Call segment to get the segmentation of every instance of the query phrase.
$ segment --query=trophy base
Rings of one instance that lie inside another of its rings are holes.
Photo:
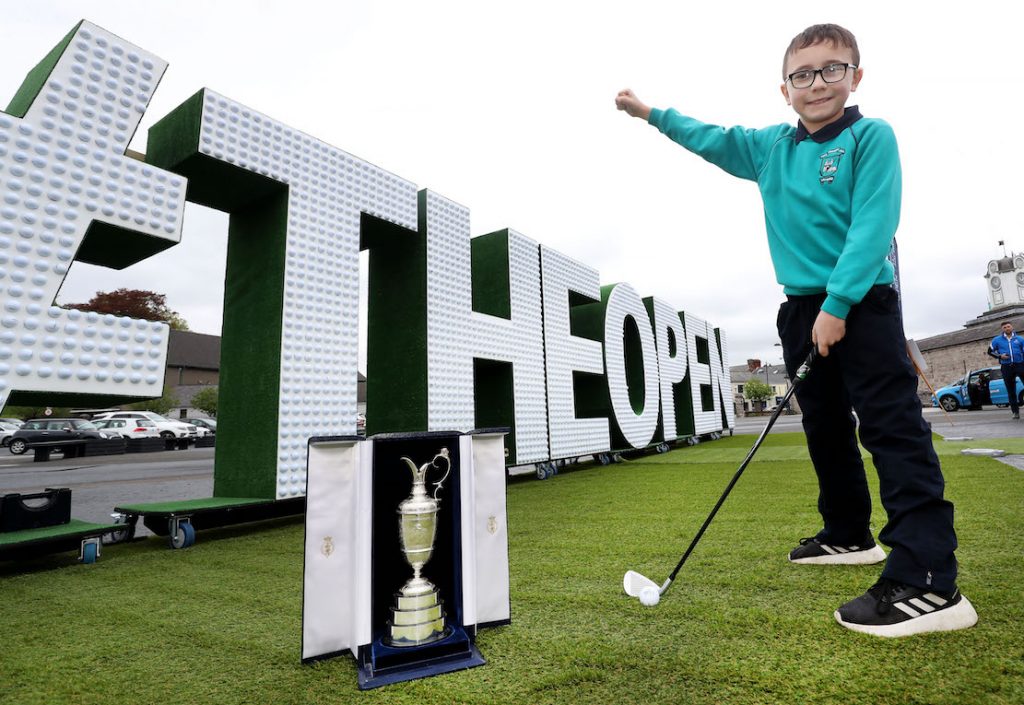
[[[397,647],[385,644],[386,636],[365,647],[360,647],[358,655],[359,665],[359,690],[367,690],[381,686],[465,669],[483,665],[485,661],[463,628],[457,625],[448,624],[446,628],[449,633],[446,637],[431,643],[410,648]]]
[[[452,634],[451,628],[444,625],[443,620],[439,620],[440,624],[440,629],[435,626],[431,626],[426,636],[421,636],[422,632],[414,631],[408,626],[400,626],[390,625],[390,635],[383,640],[386,645],[395,648],[403,648],[427,645],[444,639]],[[422,625],[413,625],[414,629]]]
[[[396,597],[398,606],[390,608],[392,617],[388,624],[388,633],[383,640],[384,645],[400,648],[420,646],[442,640],[451,634],[451,629],[446,626],[445,615],[436,588],[427,593],[410,596],[399,593]]]

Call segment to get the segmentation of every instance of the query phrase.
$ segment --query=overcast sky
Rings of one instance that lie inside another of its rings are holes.
[[[755,127],[796,120],[780,93],[782,53],[793,35],[812,23],[837,21],[858,36],[865,77],[850,103],[893,124],[900,144],[904,181],[902,221],[898,234],[907,335],[918,339],[956,329],[986,310],[985,267],[1002,249],[1024,251],[1017,145],[1024,86],[1018,25],[1007,17],[1010,3],[905,3],[868,1],[829,4],[629,2],[604,10],[601,3],[544,1],[507,3],[391,0],[103,2],[37,0],[5,6],[0,32],[0,99],[5,105],[28,72],[80,19],[87,19],[170,62],[131,148],[145,153],[148,126],[205,86],[470,208],[474,236],[509,227],[598,269],[603,283],[630,282],[643,296],[655,295],[726,330],[732,365],[753,357],[779,362],[774,323],[781,292],[768,257],[760,200],[755,184],[729,177],[613,107],[615,92],[629,86],[649,105],[675,108],[709,123]],[[199,332],[219,334],[227,218],[219,212],[188,206],[181,245],[121,272],[75,263],[58,299],[62,303],[88,300],[96,291],[125,287],[155,289]]]

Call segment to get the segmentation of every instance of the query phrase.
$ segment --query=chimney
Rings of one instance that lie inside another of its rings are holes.
[[[761,367],[761,363],[760,359],[748,359],[747,364],[748,372],[754,372]]]

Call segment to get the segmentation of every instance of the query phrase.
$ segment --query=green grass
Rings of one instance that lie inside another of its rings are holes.
[[[195,547],[173,552],[157,539],[105,548],[97,565],[77,565],[70,554],[18,564],[0,564],[0,621],[4,635],[0,661],[0,703],[349,703],[669,703],[1018,704],[1024,702],[1024,572],[1020,542],[1024,473],[990,459],[943,454],[948,496],[956,503],[962,588],[978,609],[981,622],[969,631],[888,641],[849,632],[834,624],[832,610],[873,583],[880,568],[793,566],[784,557],[797,539],[818,530],[815,481],[798,433],[770,436],[660,606],[647,608],[621,594],[621,574],[631,567],[659,581],[671,570],[746,453],[754,437],[740,436],[640,460],[564,473],[549,481],[515,481],[508,487],[513,625],[481,632],[478,642],[487,666],[359,694],[354,661],[346,656],[306,667],[299,664],[303,530],[301,520],[289,519],[201,533]],[[875,531],[884,515],[876,506]]]

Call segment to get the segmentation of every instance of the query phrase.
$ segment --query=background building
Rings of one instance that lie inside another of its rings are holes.
[[[928,366],[925,376],[935,389],[945,386],[961,377],[971,370],[999,365],[998,361],[987,355],[990,342],[999,333],[1002,322],[1010,321],[1017,332],[1024,332],[1024,254],[1012,254],[989,262],[984,275],[989,303],[989,310],[964,324],[964,328],[916,341]],[[923,379],[919,379],[918,391],[924,405],[930,405],[931,391]]]
[[[171,409],[166,416],[173,418],[204,417],[206,413],[190,407],[190,401],[197,392],[205,387],[218,386],[221,349],[221,337],[187,331],[171,330],[168,345],[167,363],[165,377],[165,387],[179,400],[179,405]],[[366,399],[366,377],[359,372],[357,390],[357,405],[359,413],[365,413]]]
[[[789,386],[789,382],[784,365],[763,365],[760,359],[748,359],[746,365],[730,366],[730,376],[733,395],[734,409],[737,416],[763,411],[772,411],[784,396]],[[772,388],[773,396],[763,404],[747,400],[745,394],[746,383],[754,379],[767,384]],[[795,396],[790,403],[790,408],[797,412],[799,408]]]

